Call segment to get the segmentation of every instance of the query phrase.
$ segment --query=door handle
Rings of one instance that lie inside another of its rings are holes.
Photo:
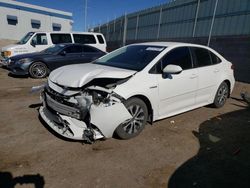
[[[197,74],[192,74],[190,77],[190,79],[193,79],[198,77]]]
[[[219,69],[215,69],[214,72],[215,73],[219,72]]]

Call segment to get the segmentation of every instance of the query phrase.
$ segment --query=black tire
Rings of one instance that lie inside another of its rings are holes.
[[[221,83],[221,84],[218,89],[215,96],[213,106],[216,108],[221,108],[225,104],[227,99],[229,95],[229,87],[227,83],[225,82]]]
[[[137,98],[131,98],[124,102],[124,104],[130,113],[133,117],[129,120],[124,122],[117,127],[115,131],[115,133],[119,138],[124,139],[129,139],[134,137],[140,134],[140,133],[144,128],[146,124],[148,116],[148,110],[146,105],[141,99]]]
[[[46,77],[48,73],[48,69],[46,65],[42,62],[34,62],[29,68],[29,73],[32,78],[42,78]]]

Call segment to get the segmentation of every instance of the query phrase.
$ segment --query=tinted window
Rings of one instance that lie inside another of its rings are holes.
[[[65,43],[72,43],[71,36],[70,34],[51,34],[52,43],[54,44]]]
[[[41,27],[41,23],[40,20],[31,19],[31,24],[32,28],[37,29],[39,29]]]
[[[26,34],[17,44],[24,44],[33,36],[34,32],[30,32]]]
[[[98,40],[100,44],[104,44],[104,40],[102,36],[101,35],[97,35]]]
[[[158,55],[166,48],[162,46],[158,46],[138,45],[131,45],[133,46],[128,46],[124,47],[112,52],[101,58],[97,60],[96,60],[95,64],[99,64],[108,66],[121,68],[126,69],[139,71],[143,69],[146,66]]]
[[[48,43],[47,42],[47,38],[46,34],[36,34],[32,39],[32,43],[36,45],[47,45]]]
[[[55,23],[52,24],[53,31],[61,31],[61,24]]]
[[[60,51],[66,46],[62,44],[58,44],[53,46],[52,46],[42,51],[45,53],[50,53],[50,54],[62,52]]]
[[[174,49],[167,53],[163,58],[156,66],[154,69],[156,70],[152,72],[159,73],[162,73],[162,71],[166,66],[170,64],[174,65],[178,65],[179,66],[184,70],[192,68],[192,63],[189,48],[185,47],[180,47],[175,49]],[[151,72],[153,71],[149,71]]]
[[[192,48],[192,49],[194,53],[194,55],[196,59],[196,66],[199,67],[207,66],[212,64],[211,61],[210,54],[208,50],[207,49],[199,48]]]
[[[7,21],[9,25],[17,25],[18,21],[17,16],[7,15]]]
[[[80,46],[71,46],[67,47],[63,50],[67,52],[65,53],[82,53],[82,47]]]
[[[221,59],[214,54],[215,53],[210,52],[210,54],[212,61],[213,64],[217,64],[221,62]]]
[[[96,49],[88,46],[84,46],[83,49],[84,52],[98,52],[100,51]]]
[[[96,42],[95,37],[93,35],[83,34],[73,34],[74,39],[75,43],[88,44],[95,44]]]

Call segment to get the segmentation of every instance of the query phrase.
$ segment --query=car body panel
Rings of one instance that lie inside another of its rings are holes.
[[[72,87],[79,88],[83,86],[89,82],[94,79],[101,78],[125,78],[130,76],[136,73],[136,71],[126,70],[127,69],[122,69],[111,67],[104,66],[95,64],[87,63],[88,64],[75,65],[71,65],[62,67],[56,70],[51,73],[49,78],[51,81],[60,85],[63,85],[67,87]]]

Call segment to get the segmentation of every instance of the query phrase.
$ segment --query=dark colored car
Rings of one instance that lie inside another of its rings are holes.
[[[53,70],[57,68],[65,65],[76,64],[86,63],[91,62],[100,57],[106,54],[106,53],[94,47],[86,45],[78,44],[72,44],[66,43],[68,44],[58,44],[48,48],[43,51],[36,53],[32,53],[19,55],[11,57],[7,66],[10,70],[12,74],[17,75],[28,75],[34,78],[41,78],[45,77]]]

